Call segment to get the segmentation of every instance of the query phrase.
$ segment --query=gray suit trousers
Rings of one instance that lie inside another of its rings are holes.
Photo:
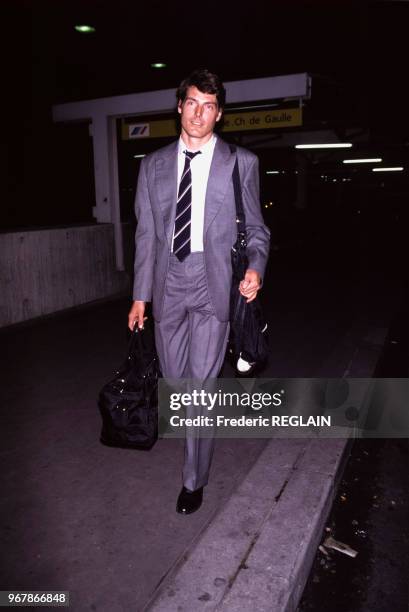
[[[222,366],[226,350],[230,323],[217,320],[209,298],[203,252],[196,252],[189,255],[181,262],[171,253],[165,289],[162,316],[160,321],[155,321],[155,341],[163,376],[167,378],[180,378],[204,380],[217,377]],[[186,436],[184,465],[182,474],[184,487],[192,491],[207,484],[214,447],[214,438],[205,438],[198,436]]]

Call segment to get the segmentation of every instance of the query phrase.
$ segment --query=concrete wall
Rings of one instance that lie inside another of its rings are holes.
[[[0,327],[19,322],[95,300],[130,291],[129,278],[125,272],[118,272],[115,267],[114,229],[111,223],[85,226],[15,232],[0,234]]]

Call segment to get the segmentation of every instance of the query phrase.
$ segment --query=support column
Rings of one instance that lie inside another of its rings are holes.
[[[93,113],[92,122],[93,150],[94,154],[94,170],[96,203],[93,209],[93,215],[98,223],[114,223],[116,270],[124,270],[123,242],[120,209],[117,142],[115,117],[107,117],[105,113]]]
[[[108,119],[103,111],[100,113],[94,113],[92,117],[92,126],[91,126],[93,141],[94,165],[95,190],[96,202],[93,208],[93,215],[97,222],[104,223],[112,223],[110,195],[109,149],[108,123]]]
[[[121,271],[125,270],[123,244],[123,234],[121,220],[119,184],[118,159],[117,135],[116,126],[116,117],[108,117],[109,154],[109,192],[110,198],[111,218],[114,225],[115,248],[116,268]]]

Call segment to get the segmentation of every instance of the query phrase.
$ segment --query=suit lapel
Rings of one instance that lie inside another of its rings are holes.
[[[215,147],[211,164],[207,186],[205,202],[205,211],[203,240],[205,241],[206,232],[222,205],[229,183],[232,179],[232,175],[235,159],[235,154],[232,154],[227,143],[218,137]]]
[[[161,156],[156,160],[155,167],[155,180],[164,222],[165,232],[170,246],[171,244],[176,207],[177,191],[177,162],[178,140],[162,152]]]

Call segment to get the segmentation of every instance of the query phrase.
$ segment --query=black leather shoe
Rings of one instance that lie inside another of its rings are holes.
[[[200,488],[194,491],[190,491],[183,486],[178,498],[177,503],[176,509],[178,513],[185,514],[190,514],[198,510],[202,504],[203,494],[203,487]]]

